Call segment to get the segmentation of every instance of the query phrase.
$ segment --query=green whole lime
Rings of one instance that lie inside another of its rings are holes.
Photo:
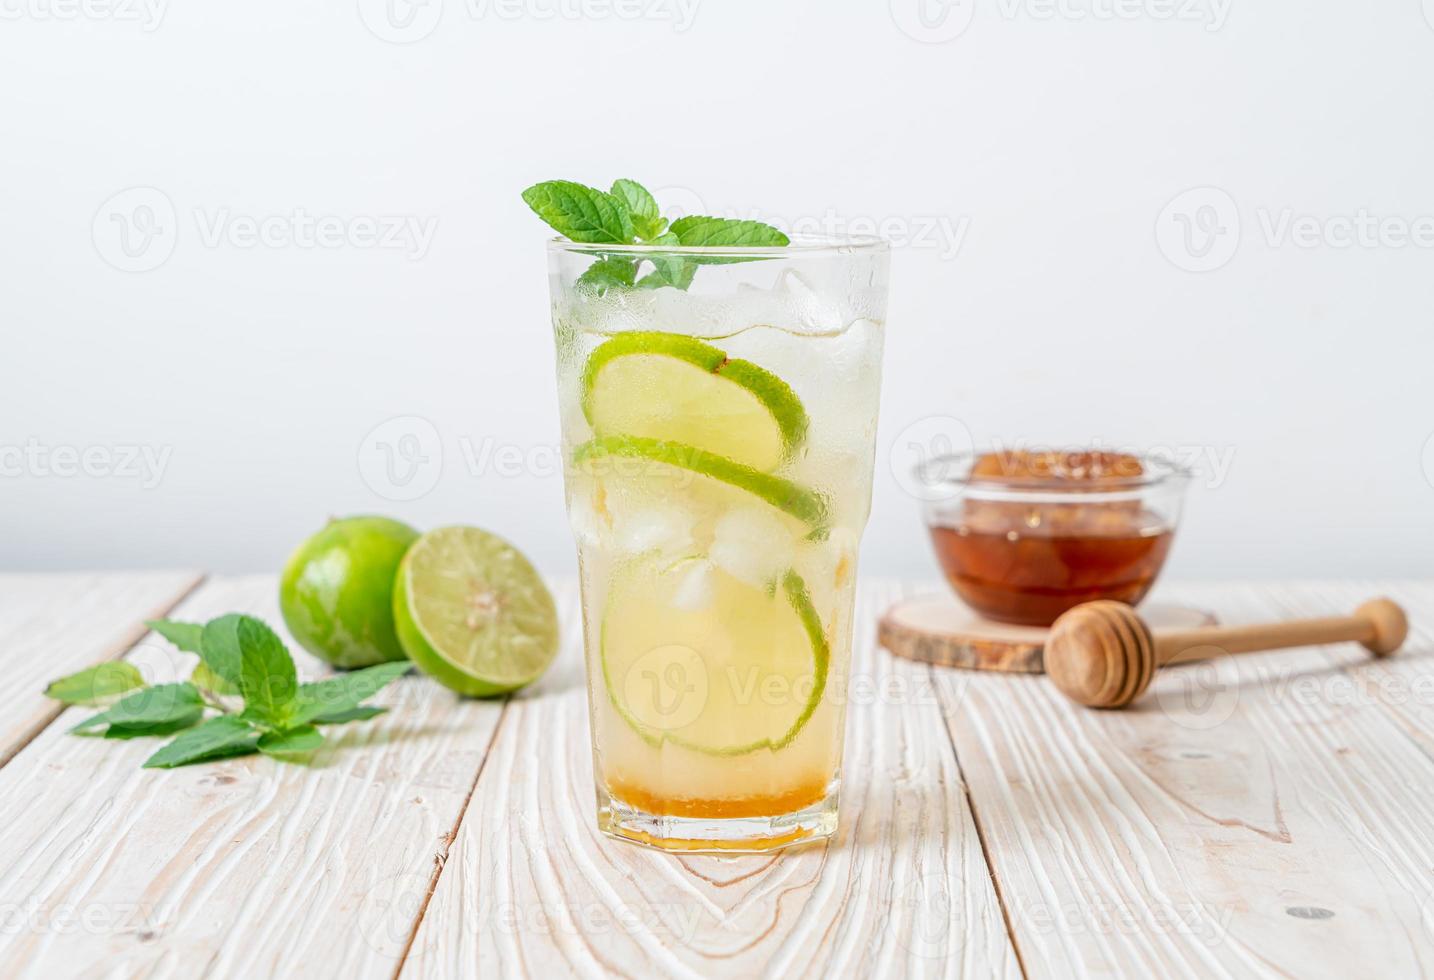
[[[280,582],[280,605],[284,621],[293,638],[310,653],[337,667],[353,669],[406,658],[395,631],[392,602],[395,574],[407,549],[420,536],[415,529],[395,520],[373,515],[334,519],[300,545],[287,561]]]

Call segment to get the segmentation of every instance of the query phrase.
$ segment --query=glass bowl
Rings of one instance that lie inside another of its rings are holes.
[[[942,455],[917,466],[916,477],[923,491],[925,520],[942,572],[957,595],[981,616],[1007,623],[1047,627],[1066,610],[1085,602],[1106,598],[1134,605],[1142,600],[1160,572],[1171,546],[1191,473],[1159,455],[1068,450],[1038,453],[1012,451]]]

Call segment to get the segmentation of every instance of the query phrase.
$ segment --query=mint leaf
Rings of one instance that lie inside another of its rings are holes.
[[[203,690],[218,695],[236,695],[240,693],[238,687],[218,675],[202,660],[191,672],[190,681]]]
[[[650,240],[661,234],[667,223],[660,215],[658,204],[649,191],[638,182],[627,179],[616,180],[611,189],[611,195],[623,201],[631,214],[634,229],[637,236],[645,240]]]
[[[182,651],[199,654],[201,652],[200,645],[203,628],[201,624],[181,622],[170,620],[147,620],[145,625],[168,640]]]
[[[628,286],[632,286],[636,277],[638,262],[634,259],[626,259],[615,257],[598,259],[573,283],[578,289],[586,288],[601,294],[610,288]]]
[[[348,712],[359,707],[361,703],[410,669],[410,663],[403,661],[381,664],[300,686],[290,718],[290,725],[296,725]]]
[[[239,614],[229,614],[209,621],[203,628],[198,652],[202,660],[214,674],[238,688],[242,671],[242,654],[238,634],[239,624],[248,617]]]
[[[313,724],[342,724],[354,721],[368,720],[383,714],[389,710],[385,707],[371,706],[361,706],[343,711],[339,711],[322,714],[312,719]]]
[[[263,622],[252,617],[240,616],[235,632],[241,653],[241,667],[238,685],[245,702],[244,717],[257,721],[266,727],[287,728],[298,687],[296,671],[290,654],[277,634]]]
[[[788,236],[776,228],[758,221],[729,219],[705,216],[686,216],[672,223],[671,230],[678,238],[683,246],[698,247],[776,247],[791,244]]]
[[[632,243],[634,236],[633,216],[624,200],[602,191],[572,181],[548,181],[531,186],[522,192],[523,200],[551,227],[574,242],[621,244]]]
[[[70,731],[81,731],[93,728],[101,724],[113,724],[128,727],[146,726],[178,721],[191,715],[195,709],[202,709],[203,702],[198,690],[187,682],[158,685],[142,689],[126,696],[105,711],[82,722]]]
[[[203,708],[195,708],[189,713],[171,721],[148,724],[124,725],[111,723],[102,736],[107,739],[126,739],[142,737],[164,736],[193,726],[202,720]]]
[[[169,620],[150,620],[145,624],[183,651],[198,654],[202,662],[193,669],[190,680],[201,688],[216,694],[238,694],[237,686],[218,674],[205,660],[203,645],[205,625]],[[236,678],[239,660],[237,656],[237,641],[232,631],[237,625],[238,615],[231,615],[210,621],[214,628],[211,632],[212,657],[227,667],[232,666]]]
[[[157,751],[143,764],[143,768],[169,768],[199,761],[248,753],[254,750],[260,735],[247,723],[233,716],[222,715],[211,719],[196,727],[182,733],[176,739]]]
[[[143,677],[135,666],[127,662],[116,661],[102,663],[51,682],[45,689],[46,696],[70,705],[97,705],[126,692],[146,685]]]
[[[305,725],[283,731],[266,733],[260,737],[256,747],[264,754],[281,758],[310,753],[320,747],[324,741],[324,737],[313,725]]]

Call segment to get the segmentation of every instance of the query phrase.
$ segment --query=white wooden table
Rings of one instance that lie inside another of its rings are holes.
[[[146,573],[0,577],[0,977],[313,977],[682,976],[1430,976],[1434,963],[1434,582],[1169,586],[1160,597],[1214,609],[1228,622],[1347,610],[1369,594],[1388,593],[1409,608],[1414,632],[1400,657],[1370,664],[1355,647],[1307,649],[1168,671],[1132,711],[1100,714],[1069,706],[1044,679],[958,673],[896,660],[873,646],[875,618],[895,598],[940,586],[871,582],[862,588],[840,837],[832,844],[758,857],[666,856],[596,834],[574,588],[558,585],[567,647],[539,687],[505,703],[462,701],[422,677],[408,677],[384,692],[391,714],[343,729],[309,769],[254,756],[163,772],[139,769],[156,742],[82,739],[64,733],[84,709],[59,711],[39,694],[46,680],[105,658],[130,657],[153,679],[179,677],[193,663],[138,625],[156,614],[192,619],[245,610],[279,623],[274,578]],[[322,665],[295,651],[310,676]]]

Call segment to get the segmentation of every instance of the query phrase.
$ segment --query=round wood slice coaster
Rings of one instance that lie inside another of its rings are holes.
[[[878,642],[893,654],[934,664],[980,670],[1043,674],[1043,646],[1049,629],[1000,623],[984,619],[950,595],[919,597],[896,603],[883,615],[878,628]],[[1140,606],[1141,617],[1153,628],[1191,628],[1217,624],[1213,613],[1169,604],[1151,603]]]

